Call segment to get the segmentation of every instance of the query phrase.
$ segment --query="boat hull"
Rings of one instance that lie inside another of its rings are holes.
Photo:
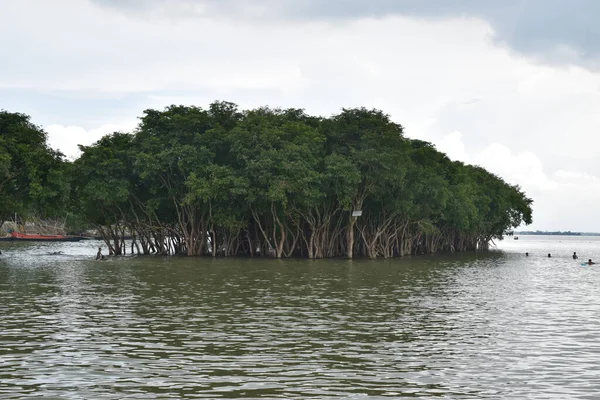
[[[0,237],[0,241],[19,241],[52,242],[77,242],[84,239],[83,237],[72,236],[52,235],[44,235],[24,234],[13,232],[10,236],[6,237]]]
[[[4,241],[27,242],[33,241],[38,242],[77,242],[83,240],[85,239],[83,238],[78,237],[58,238],[51,238],[47,239],[41,238],[19,238],[5,237],[1,237],[0,241]]]

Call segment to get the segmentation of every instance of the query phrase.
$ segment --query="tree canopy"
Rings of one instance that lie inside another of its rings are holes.
[[[531,201],[519,188],[479,167],[451,161],[430,143],[406,138],[402,127],[381,111],[362,108],[346,109],[328,118],[307,115],[303,110],[262,108],[244,111],[229,102],[215,102],[207,108],[171,106],[161,110],[145,110],[135,132],[107,135],[91,146],[81,146],[82,156],[67,167],[56,168],[66,177],[62,181],[47,168],[40,169],[40,174],[27,172],[26,190],[16,191],[22,177],[10,169],[13,164],[35,169],[4,147],[0,146],[0,172],[12,177],[14,190],[46,210],[53,201],[64,198],[66,181],[70,190],[70,203],[81,217],[100,231],[114,254],[125,252],[123,236],[132,235],[135,252],[144,253],[231,256],[237,255],[311,258],[364,256],[373,258],[437,252],[487,249],[490,241],[521,225],[532,223]],[[30,125],[27,117],[12,114],[24,120],[4,132],[0,121],[3,142],[19,129],[36,131],[43,146],[32,148],[44,152],[46,163],[64,164],[59,154],[48,148],[42,131]],[[5,212],[12,211],[10,203],[4,203]],[[2,186],[2,197],[11,193]],[[353,211],[362,211],[362,216],[353,216]]]
[[[30,117],[23,114],[0,111],[0,225],[5,221],[12,218],[16,214],[23,218],[39,215],[51,217],[63,216],[65,212],[65,205],[68,204],[70,187],[67,172],[68,166],[61,153],[50,148],[47,142],[47,134],[40,128],[30,122]]]

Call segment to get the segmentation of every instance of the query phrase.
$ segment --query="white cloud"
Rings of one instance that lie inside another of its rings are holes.
[[[79,126],[65,126],[57,124],[50,125],[44,128],[48,133],[48,141],[50,146],[63,152],[68,159],[73,160],[79,157],[81,153],[79,150],[78,145],[90,146],[105,135],[117,132],[131,132],[136,125],[136,122],[131,122],[118,125],[108,124],[89,130],[87,130]]]
[[[587,173],[569,170],[559,170],[549,176],[545,171],[542,162],[536,155],[528,151],[514,153],[509,147],[496,143],[490,145],[475,155],[471,155],[466,152],[461,133],[456,131],[448,134],[438,143],[437,147],[440,151],[444,151],[451,159],[480,166],[501,177],[510,183],[519,185],[534,201],[534,222],[530,229],[551,230],[561,229],[566,230],[592,232],[598,231],[597,221],[600,220],[600,209],[595,205],[600,204],[600,178]]]
[[[600,178],[586,173],[564,170],[559,170],[554,175],[557,179],[564,183],[568,183],[576,185],[585,184],[600,184]]]
[[[465,162],[469,162],[467,153],[466,152],[465,146],[462,140],[463,134],[457,131],[454,131],[444,137],[436,143],[436,148],[440,151],[446,154],[449,158],[453,160]]]
[[[469,164],[478,165],[497,175],[502,177],[511,184],[516,184],[536,192],[555,189],[558,183],[549,178],[545,172],[541,161],[535,154],[529,151],[524,151],[516,154],[507,146],[497,143],[492,143],[474,155],[470,155],[466,150],[463,140],[463,133],[455,131],[443,137],[436,145],[437,149],[447,154],[450,159],[464,162]],[[562,171],[563,175],[568,173]]]
[[[542,190],[549,190],[556,187],[556,183],[549,179],[544,172],[541,161],[534,153],[526,151],[514,155],[508,147],[497,143],[493,143],[487,147],[473,158],[472,163],[481,166],[494,173],[505,178],[508,182],[532,189],[537,191]]]

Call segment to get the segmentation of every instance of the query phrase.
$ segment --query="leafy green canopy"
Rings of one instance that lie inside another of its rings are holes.
[[[303,110],[261,108],[243,111],[229,102],[215,102],[207,108],[171,106],[163,110],[146,110],[135,132],[109,134],[91,146],[81,147],[82,156],[72,164],[63,162],[61,154],[48,149],[45,133],[30,123],[29,118],[20,114],[0,113],[0,185],[1,215],[35,209],[47,213],[65,212],[61,205],[70,189],[70,211],[89,223],[115,235],[125,228],[146,240],[150,249],[163,246],[165,237],[169,237],[176,251],[198,254],[271,252],[277,257],[296,255],[315,257],[357,254],[373,257],[400,255],[452,247],[467,249],[486,246],[487,242],[524,223],[532,223],[531,201],[520,189],[479,167],[451,161],[430,143],[404,138],[402,127],[380,111],[362,108],[346,109],[328,118],[307,115]],[[350,214],[355,210],[364,211],[358,220]]]
[[[31,123],[29,116],[23,114],[0,111],[0,223],[10,219],[17,213],[22,218],[35,214],[48,217],[56,217],[64,214],[69,196],[68,165],[60,152],[51,149],[47,143],[47,134],[40,128]]]

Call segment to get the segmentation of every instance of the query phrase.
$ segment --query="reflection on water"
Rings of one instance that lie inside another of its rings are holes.
[[[428,256],[388,261],[222,260],[178,258],[127,258],[100,262],[92,261],[97,243],[22,245],[3,244],[0,265],[0,333],[0,398],[48,397],[82,399],[159,398],[288,398],[363,397],[374,398],[412,396],[422,398],[593,398],[600,389],[598,295],[600,268],[583,266],[569,257],[575,250],[584,258],[600,258],[600,242],[594,238],[546,239],[521,237],[521,241],[502,241],[499,251],[483,254]],[[551,260],[541,255],[553,253]]]

